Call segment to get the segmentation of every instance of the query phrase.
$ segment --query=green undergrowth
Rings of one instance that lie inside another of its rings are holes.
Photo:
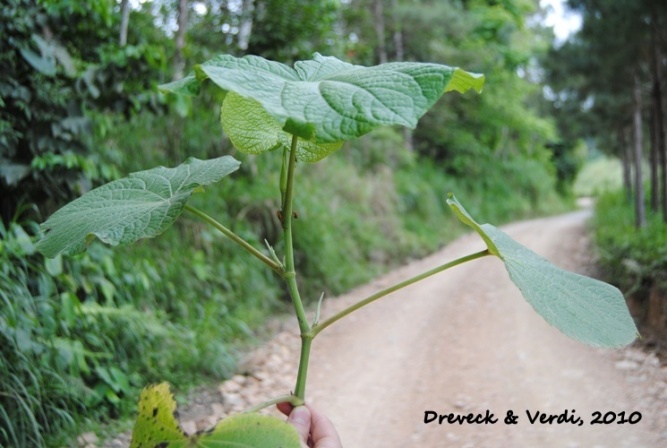
[[[606,191],[612,191],[622,188],[622,166],[619,159],[605,156],[599,156],[588,161],[582,168],[578,174],[573,187],[574,193],[578,196],[597,196]]]
[[[603,274],[608,281],[618,286],[628,295],[647,297],[651,287],[658,286],[664,291],[667,286],[667,228],[659,214],[648,212],[646,227],[638,230],[635,227],[634,208],[622,191],[604,193],[598,198],[592,223],[601,266]]]
[[[47,261],[34,250],[36,225],[18,220],[2,230],[0,257],[2,261],[0,325],[2,388],[11,392],[0,396],[0,446],[62,446],[70,436],[113,418],[131,415],[139,389],[149,382],[167,380],[180,390],[231,375],[240,352],[259,339],[257,331],[268,316],[287,310],[287,293],[276,285],[274,274],[232,243],[188,213],[160,237],[115,250],[96,243],[86,254]],[[297,173],[300,188],[310,194],[295,197],[295,255],[303,299],[312,304],[323,291],[327,297],[339,294],[413,258],[425,256],[465,231],[446,205],[447,192],[455,192],[474,216],[496,223],[564,210],[568,205],[556,194],[553,170],[537,161],[517,158],[501,161],[491,153],[476,160],[476,176],[454,177],[442,165],[405,151],[399,130],[381,129],[359,140],[347,143],[340,151],[317,164],[299,163]],[[265,240],[281,254],[278,180],[280,153],[258,158],[234,153],[213,114],[193,112],[191,117],[140,115],[130,122],[107,125],[97,145],[101,158],[124,174],[158,165],[175,166],[189,157],[210,158],[231,153],[242,162],[240,170],[192,199],[192,203],[259,248],[265,249]]]

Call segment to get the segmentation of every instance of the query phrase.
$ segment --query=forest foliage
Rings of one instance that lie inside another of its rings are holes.
[[[426,254],[456,236],[446,202],[448,191],[456,192],[473,214],[494,223],[562,209],[581,159],[562,139],[554,122],[537,111],[544,108],[537,59],[551,48],[552,34],[538,25],[540,12],[536,1],[319,0],[165,1],[90,0],[84,3],[73,0],[7,0],[0,8],[0,182],[2,193],[0,247],[0,371],[0,446],[57,445],[84,426],[129,413],[140,387],[153,380],[168,380],[181,388],[232,374],[238,348],[256,336],[257,324],[283,306],[284,294],[261,267],[196,221],[175,226],[158,239],[115,251],[97,243],[85,254],[46,260],[34,250],[40,235],[35,222],[45,220],[57,207],[102,183],[155,165],[176,166],[189,157],[211,158],[230,153],[242,161],[240,171],[209,194],[215,215],[257,247],[278,240],[280,199],[275,193],[280,157],[257,158],[236,153],[219,124],[219,94],[208,88],[196,99],[161,97],[155,86],[185,76],[194,64],[221,53],[254,54],[287,63],[320,53],[367,66],[390,61],[425,61],[460,66],[488,77],[482,96],[453,95],[438,102],[414,130],[387,128],[346,144],[336,154],[303,172],[302,188],[312,193],[295,199],[299,230],[295,254],[306,300],[340,293],[405,260]],[[325,231],[307,224],[314,218],[335,223]]]

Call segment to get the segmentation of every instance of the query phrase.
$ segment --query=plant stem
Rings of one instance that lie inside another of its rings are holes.
[[[389,294],[431,276],[446,270],[450,268],[491,254],[487,249],[476,253],[459,258],[414,277],[404,281],[378,292],[343,310],[331,317],[314,326],[311,332],[313,338],[323,330],[337,321],[349,314]]]
[[[284,208],[285,204],[285,200],[287,185],[287,169],[289,161],[289,150],[285,147],[283,149],[281,169],[280,178],[279,188],[281,196],[281,207]]]
[[[305,400],[305,395],[306,381],[309,362],[309,358],[313,336],[310,330],[306,333],[301,333],[301,348],[297,378],[294,394],[295,396]]]
[[[294,258],[292,230],[293,200],[296,161],[297,137],[293,135],[289,156],[282,213],[285,248],[285,271],[283,275],[287,284],[296,314],[302,339],[301,353],[297,378],[294,395],[303,400],[305,399],[305,390],[309,355],[312,338],[311,329],[308,323],[297,285]]]
[[[273,260],[266,256],[232,231],[205,213],[189,205],[185,205],[184,209],[193,214],[217,229],[230,239],[238,244],[265,264],[281,276],[285,275],[283,268]]]
[[[287,283],[296,313],[300,329],[302,334],[310,331],[310,327],[307,321],[306,316],[297,286],[294,257],[292,229],[294,178],[295,176],[297,137],[293,136],[289,157],[285,195],[283,207],[283,226],[285,245],[285,271],[283,275]]]
[[[249,413],[256,412],[269,406],[280,403],[288,402],[295,406],[299,406],[303,404],[303,400],[299,398],[294,395],[282,395],[273,398],[257,405],[251,407],[244,411],[244,413]]]

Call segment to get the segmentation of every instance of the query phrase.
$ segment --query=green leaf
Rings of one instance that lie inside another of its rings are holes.
[[[278,418],[254,413],[248,413],[231,416],[219,422],[212,432],[199,436],[196,446],[209,447],[231,447],[258,448],[301,448],[299,436],[295,428]]]
[[[89,192],[54,213],[42,226],[45,236],[37,243],[37,249],[49,258],[62,253],[74,254],[83,251],[94,238],[99,238],[102,242],[112,245],[126,245],[143,238],[152,238],[165,231],[179,216],[192,193],[203,186],[216,182],[237,169],[241,163],[230,156],[204,161],[192,158],[175,168],[158,167],[150,170],[132,173],[128,177],[111,182]]]
[[[62,273],[63,269],[62,264],[62,256],[57,256],[53,258],[45,258],[44,261],[46,271],[52,276],[58,276]]]
[[[130,448],[150,447],[177,448],[300,448],[299,436],[294,427],[275,417],[257,414],[240,414],[222,420],[212,429],[192,435],[185,434],[175,417],[176,404],[166,382],[158,385],[147,387],[141,393],[139,404],[139,412],[133,432]]]
[[[47,55],[39,55],[31,50],[26,48],[21,48],[20,52],[26,62],[27,62],[36,70],[46,76],[55,76],[57,69],[54,58]]]
[[[489,251],[492,255],[500,256],[498,250],[493,242],[487,234],[481,229],[480,225],[476,222],[459,202],[453,194],[450,194],[447,202],[452,210],[453,210],[459,219],[465,224],[473,228],[482,238],[486,244]]]
[[[518,287],[529,304],[549,323],[570,337],[593,346],[618,347],[626,345],[633,341],[638,334],[634,321],[630,315],[623,295],[617,288],[600,281],[561,269],[520,244],[492,225],[476,223],[454,196],[450,195],[448,204],[465,224],[469,225],[484,239],[490,252],[496,255],[503,261],[513,283]]]
[[[255,56],[236,57],[223,55],[195,67],[195,73],[180,81],[162,86],[161,90],[190,95],[198,91],[198,84],[209,79],[226,92],[233,92],[258,103],[283,131],[315,143],[335,143],[358,137],[380,126],[399,125],[415,128],[418,120],[446,91],[455,90],[463,93],[471,88],[480,91],[484,80],[483,76],[469,73],[445,65],[422,63],[389,63],[371,67],[357,66],[315,53],[313,60],[297,62],[293,68]],[[222,122],[234,114],[234,108],[230,107]]]
[[[221,111],[221,119],[225,132],[235,147],[242,152],[256,155],[265,152],[283,148],[290,148],[292,136],[283,130],[279,124],[267,113],[257,101],[243,97],[231,91],[225,98]],[[298,160],[306,162],[316,162],[341,148],[343,142],[325,143],[318,143],[300,138],[297,142],[297,154]]]

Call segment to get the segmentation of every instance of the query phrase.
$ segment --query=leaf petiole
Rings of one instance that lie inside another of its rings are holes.
[[[343,310],[313,327],[312,332],[313,338],[323,330],[337,321],[351,313],[385,296],[405,287],[441,272],[469,261],[491,255],[488,249],[462,257],[430,270],[424,273],[394,285],[378,292]]]
[[[261,261],[278,274],[282,276],[284,275],[284,270],[281,264],[269,258],[232,231],[207,214],[189,205],[185,205],[184,209],[198,217],[218,230],[233,241],[238,244]]]
[[[289,395],[284,395],[278,396],[251,407],[244,411],[244,413],[250,413],[257,412],[263,409],[276,404],[288,402],[294,406],[299,406],[304,404],[304,400],[301,398],[291,394]]]

